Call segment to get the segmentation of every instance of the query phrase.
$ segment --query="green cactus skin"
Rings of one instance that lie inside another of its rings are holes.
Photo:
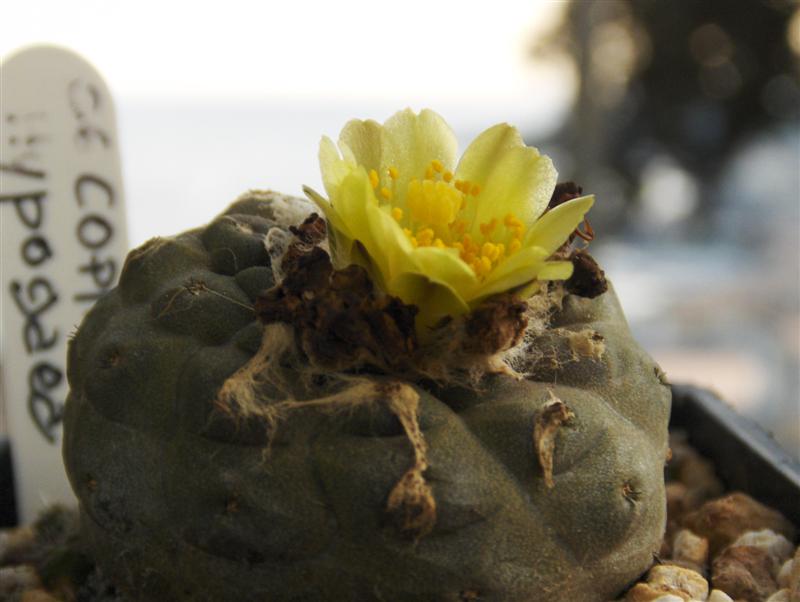
[[[82,533],[105,574],[136,601],[394,601],[607,601],[648,568],[661,540],[665,519],[664,468],[670,393],[653,361],[633,341],[612,289],[594,300],[570,296],[536,346],[550,353],[524,381],[505,376],[491,376],[480,393],[455,388],[433,392],[419,389],[419,422],[427,442],[430,467],[425,474],[436,501],[436,527],[417,542],[402,535],[385,513],[387,494],[413,462],[413,451],[396,418],[384,408],[329,414],[306,408],[293,413],[281,424],[266,460],[264,430],[256,424],[215,419],[212,403],[223,382],[255,353],[263,330],[247,307],[274,280],[262,236],[276,225],[269,193],[251,193],[206,227],[170,239],[150,241],[129,255],[118,287],[98,302],[84,320],[70,348],[64,460],[81,508]],[[535,415],[555,394],[576,414],[571,426],[558,429],[553,468],[554,487],[547,488],[531,442]],[[606,347],[601,359],[576,354],[565,335],[588,329],[602,336]]]

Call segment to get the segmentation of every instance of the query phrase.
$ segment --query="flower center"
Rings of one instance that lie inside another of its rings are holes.
[[[477,276],[484,278],[506,257],[520,250],[526,226],[514,213],[507,214],[502,220],[496,217],[478,225],[477,231],[472,231],[464,218],[463,210],[472,202],[479,202],[480,184],[464,180],[454,180],[454,175],[445,169],[440,161],[434,159],[427,168],[422,178],[414,178],[408,182],[405,196],[407,213],[400,207],[392,205],[391,214],[403,227],[404,232],[414,247],[434,246],[440,248],[453,248],[459,251],[460,258],[470,266]],[[396,168],[388,167],[386,172],[390,180],[390,187],[384,186],[379,189],[380,177],[374,169],[370,171],[369,176],[372,186],[384,200],[391,204],[397,196],[395,183],[399,174]]]

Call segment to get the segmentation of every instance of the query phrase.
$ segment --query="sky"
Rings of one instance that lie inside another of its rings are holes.
[[[319,187],[317,149],[321,135],[336,136],[347,120],[354,118],[383,120],[401,108],[434,108],[448,120],[464,147],[480,130],[505,120],[535,138],[555,129],[567,111],[575,88],[569,65],[532,59],[532,42],[557,22],[566,4],[560,2],[515,0],[486,3],[408,0],[401,4],[352,0],[332,2],[247,2],[76,0],[28,0],[7,7],[0,25],[0,56],[29,44],[44,42],[68,47],[93,63],[105,79],[116,102],[128,210],[129,242],[134,246],[157,234],[180,231],[206,221],[247,188],[271,188],[300,195],[302,183]]]
[[[403,99],[407,104],[476,102],[523,97],[555,76],[529,60],[530,38],[550,26],[563,10],[564,2],[511,0],[491,3],[415,0],[391,3],[344,0],[329,2],[163,1],[77,0],[25,0],[6,7],[0,26],[0,55],[35,41],[65,45],[89,58],[106,77],[113,92],[124,99],[218,99],[319,98]]]

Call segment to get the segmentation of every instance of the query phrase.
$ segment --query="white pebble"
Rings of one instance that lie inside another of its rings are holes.
[[[718,589],[713,589],[708,597],[706,602],[734,602],[733,599],[724,592]]]
[[[732,545],[735,546],[750,546],[762,549],[771,555],[780,564],[792,556],[794,552],[794,547],[792,543],[782,535],[776,533],[769,529],[757,531],[748,531],[741,535]]]
[[[784,588],[772,594],[765,602],[790,602],[790,594],[789,589]]]
[[[673,541],[672,558],[676,560],[689,561],[703,568],[707,562],[708,558],[709,544],[708,540],[695,534],[690,529],[681,529],[675,536]]]
[[[794,559],[789,559],[782,565],[777,576],[777,583],[780,588],[790,588],[790,583],[791,575],[794,563]]]

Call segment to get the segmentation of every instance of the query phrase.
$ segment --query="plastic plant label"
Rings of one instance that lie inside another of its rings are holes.
[[[2,394],[7,428],[12,447],[18,516],[21,522],[30,522],[44,505],[74,500],[63,466],[61,447],[63,408],[67,392],[66,359],[68,340],[90,305],[115,285],[128,247],[115,113],[110,93],[95,68],[69,50],[47,46],[34,46],[16,52],[5,59],[0,72],[0,294]]]

